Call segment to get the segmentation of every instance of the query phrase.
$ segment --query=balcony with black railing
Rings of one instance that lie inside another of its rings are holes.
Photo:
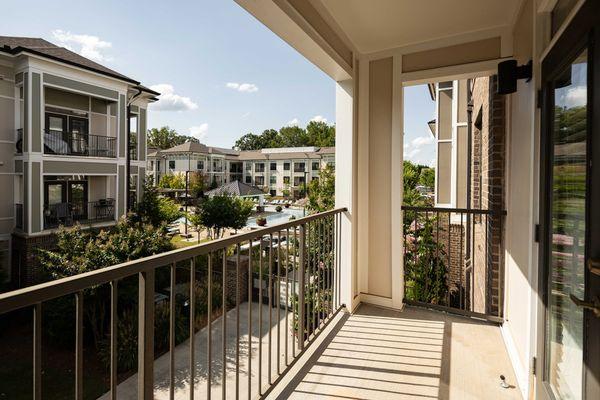
[[[61,226],[72,226],[77,223],[84,224],[90,224],[100,222],[113,221],[115,218],[115,199],[108,198],[90,202],[77,202],[52,204],[44,206],[44,229],[52,229]]]
[[[116,158],[116,150],[117,138],[108,136],[96,135],[74,132],[67,132],[44,130],[44,154],[51,154],[90,157],[99,157]]]

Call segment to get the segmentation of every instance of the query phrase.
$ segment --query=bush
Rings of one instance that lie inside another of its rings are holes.
[[[297,218],[293,215],[291,215],[289,219],[289,221],[297,220],[295,219]]]
[[[148,223],[156,227],[171,223],[175,221],[183,216],[179,206],[174,200],[159,196],[158,192],[149,179],[144,180],[143,194],[144,193],[141,201],[135,205],[134,212],[130,217],[133,222],[138,222]]]
[[[276,212],[280,212],[278,213],[282,212],[283,209],[282,208],[279,204],[276,208]]]
[[[267,222],[266,218],[262,217],[260,217],[256,219],[256,222],[258,226],[266,226]]]
[[[223,237],[226,227],[237,230],[245,227],[252,212],[253,204],[238,197],[223,195],[221,196],[215,196],[204,199],[200,202],[196,210],[199,216],[199,223],[207,228],[213,239]]]

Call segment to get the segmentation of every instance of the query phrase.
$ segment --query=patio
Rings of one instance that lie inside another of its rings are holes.
[[[327,330],[309,349],[267,398],[317,398],[362,399],[520,399],[521,395],[501,336],[500,328],[496,325],[468,318],[420,308],[407,306],[400,312],[364,304],[352,315],[340,313]],[[499,377],[502,373],[510,387],[506,389],[501,387]]]

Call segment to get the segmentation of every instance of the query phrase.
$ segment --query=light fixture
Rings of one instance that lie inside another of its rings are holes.
[[[519,66],[518,65],[516,60],[508,60],[498,63],[498,84],[497,93],[502,95],[516,92],[517,88],[517,80],[522,79],[526,79],[528,83],[532,77],[532,61],[530,60],[527,64]]]

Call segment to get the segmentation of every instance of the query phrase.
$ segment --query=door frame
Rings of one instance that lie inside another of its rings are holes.
[[[536,377],[535,382],[536,398],[547,399],[556,399],[545,379],[546,324],[548,312],[548,285],[550,234],[551,208],[551,147],[552,141],[549,137],[553,116],[553,91],[549,89],[551,81],[570,64],[586,48],[588,52],[587,134],[587,158],[586,207],[585,265],[590,256],[600,256],[591,246],[590,232],[599,228],[589,223],[600,216],[599,207],[590,207],[590,198],[600,199],[600,184],[591,185],[592,179],[599,177],[600,153],[600,78],[600,27],[600,2],[594,0],[586,2],[579,10],[543,60],[541,66],[541,92],[540,160],[539,215],[538,292],[543,312],[538,314]],[[596,380],[600,379],[600,344],[590,338],[590,332],[599,332],[600,322],[590,311],[584,309],[583,368],[583,395],[589,399],[600,398],[600,387],[589,378],[594,375]],[[592,282],[596,291],[600,280],[600,276],[594,277],[586,267],[585,272],[585,300],[589,301]],[[592,158],[596,161],[596,175],[592,174],[591,162]],[[596,238],[600,238],[600,234],[596,233]],[[596,186],[596,191],[591,190]]]

